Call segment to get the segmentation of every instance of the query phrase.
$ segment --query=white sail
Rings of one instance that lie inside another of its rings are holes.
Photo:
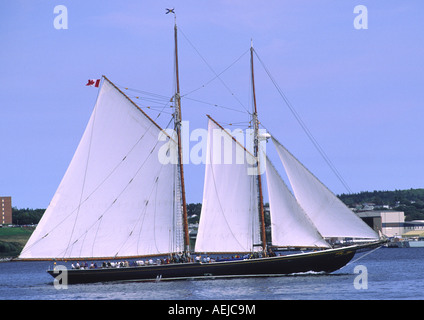
[[[124,94],[105,78],[93,112],[76,152],[46,212],[20,255],[22,259],[40,258],[67,258],[116,257],[159,254],[183,250],[175,247],[177,240],[174,231],[177,219],[174,200],[179,196],[175,193],[177,171],[175,165],[162,165],[157,157],[161,147],[168,142],[157,140],[161,129],[128,99]]]
[[[373,230],[355,214],[308,170],[283,146],[274,138],[272,138],[281,160],[285,168],[295,195],[296,199],[317,228],[320,233],[323,237],[340,237],[367,238],[378,239],[377,233]]]
[[[227,131],[223,130],[213,121],[209,119],[204,188],[202,208],[195,248],[195,252],[251,252],[260,241],[257,190],[255,181],[257,176],[248,174],[249,163],[245,157],[252,157]]]
[[[316,228],[295,199],[271,162],[267,156],[266,172],[269,200],[271,220],[271,226],[272,244],[275,246],[286,246],[323,247],[330,247],[328,243],[322,238]]]

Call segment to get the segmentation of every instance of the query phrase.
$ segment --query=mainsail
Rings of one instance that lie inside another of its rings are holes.
[[[252,252],[256,244],[260,243],[258,204],[256,180],[254,175],[249,175],[248,170],[253,160],[253,156],[225,130],[220,127],[216,122],[210,119],[208,126],[208,132],[205,175],[202,208],[195,248],[195,252]]]
[[[175,232],[181,225],[181,196],[178,191],[179,180],[176,164],[162,164],[159,160],[159,153],[162,147],[176,150],[174,139],[158,139],[162,129],[155,123],[111,82],[105,76],[95,107],[76,152],[50,204],[37,227],[21,253],[20,258],[25,259],[121,257],[160,254],[182,251],[184,246],[181,232]]]
[[[378,239],[378,234],[357,216],[307,169],[283,146],[273,137],[272,140],[276,148],[280,158],[285,168],[296,198],[300,205],[307,214],[323,237],[359,238]]]

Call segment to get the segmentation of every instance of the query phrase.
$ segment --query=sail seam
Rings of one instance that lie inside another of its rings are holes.
[[[108,207],[100,216],[101,219],[97,219],[91,226],[87,228],[85,232],[78,238],[76,240],[72,245],[68,245],[68,247],[65,248],[63,257],[66,253],[69,247],[74,245],[81,237],[86,236],[87,233],[98,223],[100,223],[103,218],[110,210],[113,206],[115,204],[116,200],[115,199]],[[151,155],[151,153],[149,153],[145,160],[142,164],[138,169],[132,178],[136,177],[141,170],[144,166],[148,159]],[[126,185],[119,194],[118,193],[117,199],[123,194],[130,184],[130,182],[129,181]],[[97,231],[93,241],[94,244],[96,241],[97,233]],[[160,141],[156,141],[156,147],[159,142]]]
[[[90,135],[88,152],[86,162],[84,173],[83,182],[81,189],[80,197],[78,206],[76,209],[76,215],[71,233],[69,237],[68,245],[64,252],[65,256],[68,249],[71,245],[70,244],[73,237],[79,214],[80,209],[82,204],[82,200],[84,192],[86,180],[88,169],[91,151],[93,137],[95,125],[96,123],[96,118],[98,107],[98,102],[97,100],[93,116],[93,120]]]
[[[213,181],[215,192],[217,196],[218,203],[221,210],[222,215],[227,226],[231,234],[236,241],[240,246],[242,249],[243,247],[243,246],[239,241],[237,237],[235,236],[229,223],[226,218],[226,216],[221,203],[215,179],[215,175],[214,170],[212,165],[210,166],[211,168]]]

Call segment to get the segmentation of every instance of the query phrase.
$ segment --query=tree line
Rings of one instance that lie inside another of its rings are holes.
[[[405,212],[406,220],[424,220],[424,189],[408,189],[406,190],[384,191],[367,191],[351,194],[342,194],[338,196],[347,206],[352,207],[366,203],[371,203],[377,206],[381,206],[385,205],[390,207],[390,209]],[[38,223],[45,211],[45,209],[22,209],[12,208],[13,220],[13,224],[20,225],[29,225]],[[201,203],[192,203],[187,205],[187,211],[189,219],[188,223],[195,223],[199,221],[201,210]]]
[[[386,205],[388,206],[390,210],[403,211],[405,214],[405,221],[416,220],[424,220],[424,189],[408,189],[406,190],[382,191],[369,191],[352,194],[343,194],[338,197],[348,206],[353,207],[366,203],[371,203],[379,207],[374,210],[382,210],[381,206]]]
[[[29,225],[38,224],[38,223],[45,211],[45,209],[28,209],[30,208],[22,209],[18,209],[14,206],[12,209],[12,223],[16,225]]]

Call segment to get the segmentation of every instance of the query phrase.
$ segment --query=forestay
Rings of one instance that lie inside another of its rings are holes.
[[[175,144],[171,141],[159,141],[160,128],[116,87],[105,78],[101,87],[95,107],[83,136],[72,160],[46,212],[19,257],[25,259],[63,258],[120,257],[168,253],[183,250],[175,245],[180,242],[175,237],[175,230],[178,218],[174,215],[179,204],[176,200],[177,173],[176,165],[160,163],[158,155],[160,149],[165,143]]]

